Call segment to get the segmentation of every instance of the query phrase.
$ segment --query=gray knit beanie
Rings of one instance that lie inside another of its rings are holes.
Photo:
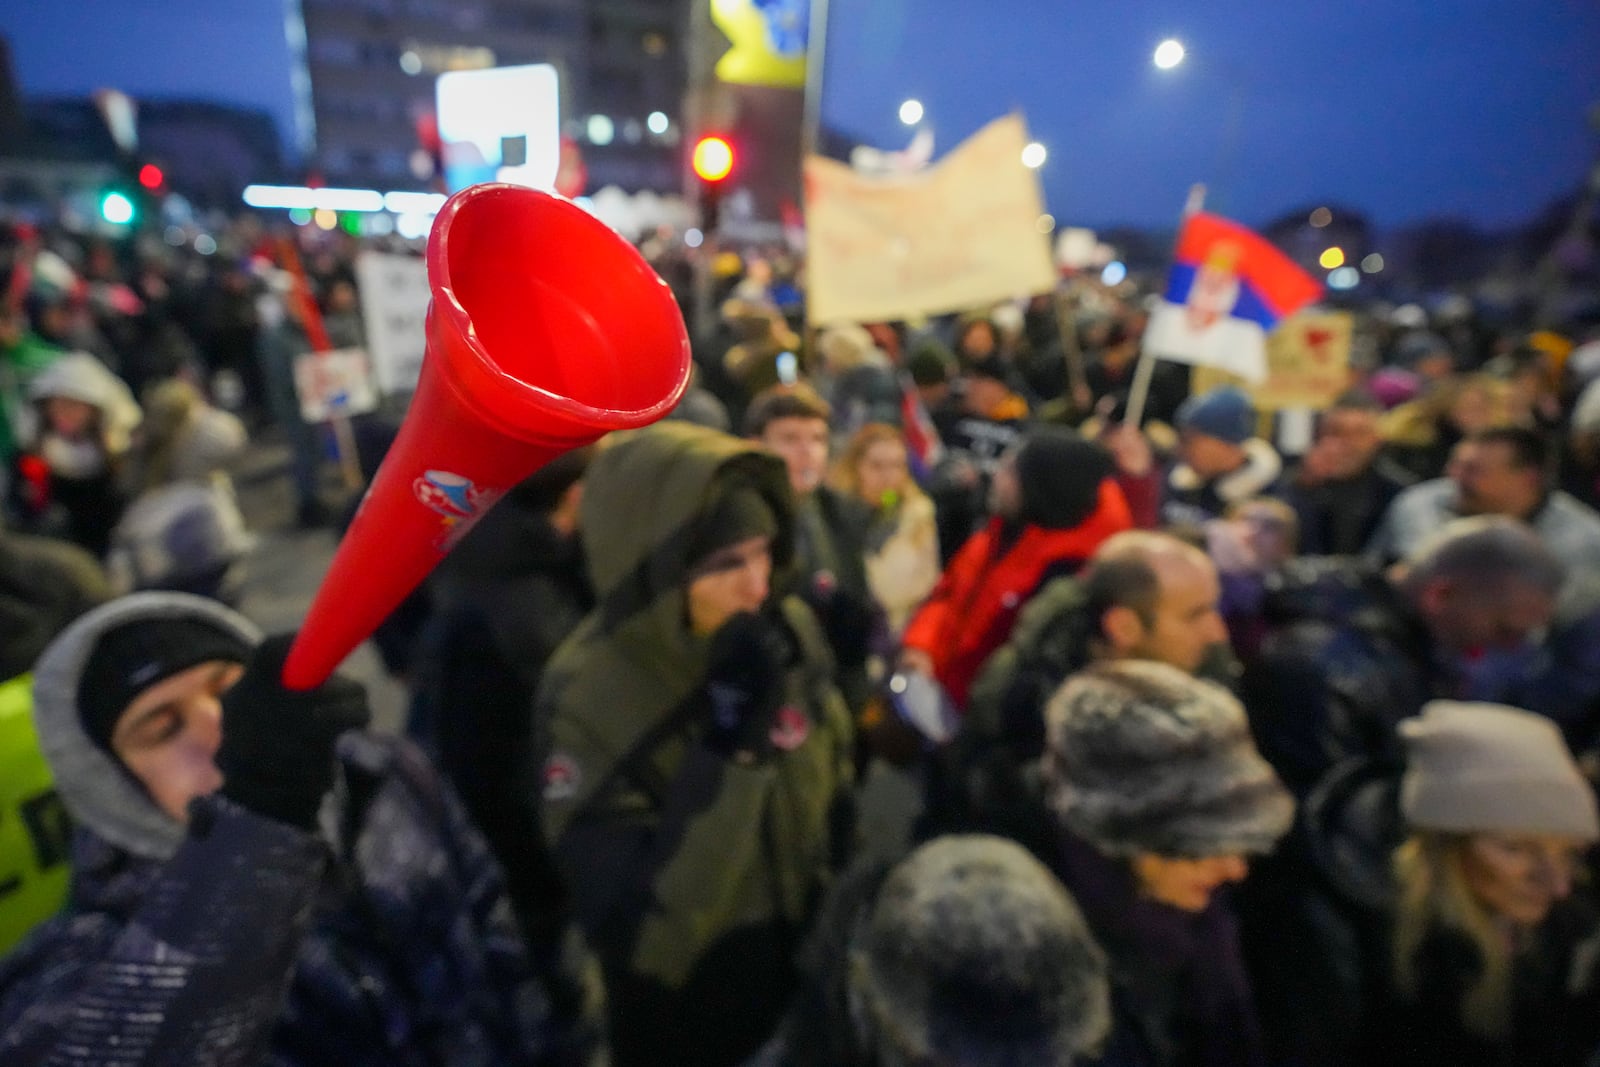
[[[1269,852],[1292,824],[1294,800],[1255,748],[1242,705],[1226,690],[1168,665],[1149,661],[1122,661],[1092,666],[1069,678],[1046,707],[1048,738],[1044,765],[1052,806],[1066,829],[1107,855],[1126,856],[1143,853],[1190,858]]]
[[[1050,872],[1018,844],[985,834],[937,838],[916,850],[887,874],[864,930],[857,935],[852,952],[852,986],[876,1039],[910,1062],[960,1063],[964,1067],[1015,1067],[1067,1063],[1100,1044],[1109,1028],[1110,1012],[1105,960],[1074,901]]]
[[[1590,842],[1600,840],[1600,826],[1594,793],[1575,764],[1557,727],[1544,716],[1496,704],[1434,701],[1425,706],[1421,716],[1401,722],[1399,730],[1407,745],[1408,765],[1401,786],[1401,811],[1412,827],[1456,833],[1499,832],[1556,834]]]

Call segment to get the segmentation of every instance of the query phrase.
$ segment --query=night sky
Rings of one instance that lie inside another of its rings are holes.
[[[990,119],[1017,108],[1051,152],[1042,174],[1049,207],[1064,223],[1170,225],[1192,181],[1209,182],[1212,208],[1256,224],[1307,204],[1327,202],[1364,210],[1382,227],[1448,214],[1493,226],[1521,221],[1579,185],[1600,144],[1585,115],[1600,99],[1600,5],[1591,0],[1498,0],[1184,3],[1143,0],[831,0],[825,110],[827,124],[891,149],[910,139],[896,114],[901,100],[913,95],[924,103],[941,154]],[[214,98],[268,108],[287,132],[293,113],[279,0],[87,0],[77,3],[0,3],[0,31],[9,36],[24,93],[84,93],[106,84],[137,94]],[[1169,34],[1185,42],[1190,58],[1174,71],[1158,71],[1149,60],[1156,43]]]

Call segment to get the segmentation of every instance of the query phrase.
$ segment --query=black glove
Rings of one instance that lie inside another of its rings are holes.
[[[793,647],[783,623],[766,615],[745,612],[734,615],[712,636],[706,675],[699,694],[705,705],[705,745],[727,756],[738,752],[759,753],[767,750],[776,713],[783,702],[786,669],[793,658]]]
[[[364,727],[371,718],[363,685],[337,674],[315,689],[299,693],[285,688],[279,678],[294,634],[269,637],[258,646],[239,681],[223,695],[222,739],[216,762],[225,777],[222,794],[248,810],[308,831],[313,830],[321,800],[333,783],[335,774],[334,741],[343,732]]]
[[[840,667],[854,667],[864,663],[870,654],[875,620],[874,606],[868,599],[837,586],[818,587],[815,583],[804,599],[817,616]]]

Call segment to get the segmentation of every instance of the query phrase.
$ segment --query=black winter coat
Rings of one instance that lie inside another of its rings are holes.
[[[1278,495],[1295,510],[1299,524],[1299,552],[1305,556],[1359,555],[1376,529],[1389,504],[1400,491],[1416,481],[1412,474],[1386,458],[1381,457],[1354,478],[1304,486],[1292,476],[1285,479]]]
[[[1570,900],[1557,905],[1513,963],[1511,1023],[1506,1034],[1495,1040],[1468,1031],[1462,1016],[1462,999],[1482,968],[1481,957],[1465,935],[1439,929],[1425,939],[1417,956],[1418,986],[1414,996],[1403,995],[1389,982],[1371,1012],[1363,1064],[1372,1067],[1567,1067],[1589,1064],[1600,1043],[1600,987],[1597,983],[1595,950],[1600,933],[1594,912],[1586,902]]]
[[[1266,1063],[1254,1001],[1241,955],[1237,924],[1227,900],[1216,896],[1203,913],[1184,912],[1141,896],[1127,861],[1108,857],[1065,833],[1048,864],[1075,898],[1109,961],[1112,991],[1113,1029],[1097,1067],[1263,1067]]]
[[[427,750],[456,791],[504,869],[513,905],[536,950],[554,951],[564,932],[565,895],[540,833],[536,810],[527,801],[539,791],[529,777],[534,695],[547,660],[595,603],[578,540],[559,534],[542,511],[523,505],[515,491],[478,523],[437,572],[430,588],[436,612],[423,627],[413,667],[414,681],[408,732]]]
[[[1259,749],[1298,798],[1303,798],[1333,766],[1352,758],[1399,757],[1398,721],[1417,714],[1429,699],[1453,696],[1454,681],[1436,659],[1427,630],[1398,592],[1377,571],[1352,559],[1297,559],[1269,579],[1263,614],[1268,628],[1256,657],[1246,664],[1240,690]]]

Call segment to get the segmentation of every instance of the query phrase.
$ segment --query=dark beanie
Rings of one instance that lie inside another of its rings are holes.
[[[727,488],[718,493],[697,522],[690,540],[687,561],[691,568],[719,550],[754,537],[775,537],[778,532],[778,520],[771,506],[759,490],[746,484]]]
[[[1094,513],[1098,505],[1100,485],[1113,471],[1113,459],[1104,448],[1067,428],[1044,427],[1032,431],[1022,444],[1016,458],[1016,471],[1021,492],[1021,517],[1025,522],[1047,528],[1067,529],[1077,526]]]
[[[906,367],[915,385],[924,386],[948,383],[957,361],[944,345],[935,339],[930,338],[919,342],[911,351],[906,361]]]
[[[102,634],[85,663],[78,682],[77,704],[86,735],[104,750],[111,752],[111,740],[117,721],[130,704],[147,688],[184,670],[213,659],[244,664],[252,651],[247,641],[211,623],[195,618],[182,619],[129,621]]]

